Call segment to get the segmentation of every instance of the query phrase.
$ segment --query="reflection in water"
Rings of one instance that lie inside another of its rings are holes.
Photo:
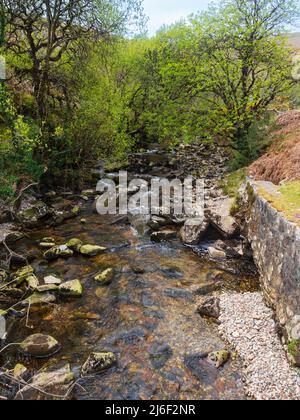
[[[49,361],[25,360],[25,364],[37,369],[63,361],[69,362],[76,374],[90,352],[106,350],[115,352],[119,364],[107,372],[84,380],[82,384],[86,391],[78,390],[77,398],[84,399],[192,399],[245,398],[241,381],[239,361],[231,361],[224,368],[217,370],[200,356],[204,353],[221,349],[226,345],[218,336],[216,325],[199,317],[196,312],[197,299],[194,290],[215,278],[221,279],[223,286],[232,289],[252,286],[253,279],[240,278],[219,269],[215,263],[207,262],[175,241],[169,244],[152,244],[147,236],[143,236],[127,225],[112,225],[111,219],[93,214],[88,208],[84,216],[87,220],[87,225],[80,225],[75,219],[58,228],[35,232],[29,238],[19,244],[20,249],[36,250],[41,237],[50,236],[62,243],[75,236],[87,243],[94,243],[108,247],[110,251],[94,258],[88,259],[78,255],[68,260],[58,260],[50,263],[43,261],[42,254],[33,264],[36,273],[40,279],[50,274],[69,280],[79,277],[84,285],[84,297],[78,300],[61,300],[56,304],[36,310],[32,308],[29,319],[29,328],[25,327],[25,320],[10,320],[9,341],[17,342],[31,334],[40,332],[52,335],[63,344],[61,352]],[[116,271],[116,277],[109,286],[101,287],[92,279],[96,273],[112,266]],[[12,349],[2,362],[12,366],[18,361],[24,362],[24,358]]]

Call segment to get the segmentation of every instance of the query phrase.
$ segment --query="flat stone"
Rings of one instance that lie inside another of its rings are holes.
[[[56,285],[60,285],[62,282],[62,280],[54,276],[48,276],[44,278],[44,283],[47,285],[52,285],[52,284]]]
[[[49,357],[55,354],[59,351],[61,347],[59,343],[52,337],[47,335],[41,334],[35,334],[30,336],[21,343],[20,346],[21,351],[27,355],[38,358],[44,358]]]
[[[83,288],[81,283],[80,280],[76,279],[61,284],[58,289],[59,293],[63,296],[68,297],[81,297],[83,293]]]
[[[209,225],[209,221],[206,219],[195,218],[193,219],[188,219],[185,223],[180,232],[180,235],[183,242],[188,245],[195,245],[199,244],[199,243],[206,233],[208,229]]]
[[[95,373],[99,373],[104,371],[112,367],[117,361],[116,356],[111,352],[103,352],[99,353],[92,353],[82,367],[81,372],[83,377],[84,376],[89,375]]]

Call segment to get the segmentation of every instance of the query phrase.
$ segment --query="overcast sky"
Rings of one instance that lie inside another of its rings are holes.
[[[190,14],[202,10],[206,9],[208,5],[213,2],[210,0],[144,0],[144,5],[145,13],[149,16],[150,20],[148,24],[149,31],[149,35],[154,35],[157,30],[164,24],[170,24],[175,22],[179,20],[183,17],[184,18]]]

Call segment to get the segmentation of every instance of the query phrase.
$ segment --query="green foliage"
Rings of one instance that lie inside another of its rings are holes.
[[[288,182],[282,185],[279,189],[284,199],[287,203],[291,203],[300,209],[300,182],[298,181],[291,181],[293,182]]]
[[[5,53],[12,82],[8,87],[2,83],[0,87],[0,151],[9,150],[7,165],[17,166],[14,172],[6,174],[4,163],[0,169],[10,184],[22,174],[37,177],[44,168],[62,180],[65,176],[65,183],[83,173],[101,158],[121,162],[125,161],[129,151],[135,148],[146,148],[153,143],[161,142],[170,147],[180,142],[216,142],[231,148],[233,156],[231,169],[236,170],[257,158],[268,145],[267,127],[271,124],[270,109],[278,98],[286,96],[295,86],[291,77],[293,62],[292,53],[283,34],[283,28],[296,14],[296,2],[289,0],[225,0],[220,7],[213,7],[206,13],[191,17],[186,21],[164,28],[152,39],[126,37],[128,20],[142,25],[144,21],[140,0],[94,0],[90,9],[86,0],[76,0],[72,13],[81,15],[81,3],[88,14],[92,11],[101,35],[96,38],[94,29],[87,32],[80,27],[71,25],[64,29],[66,37],[54,48],[65,21],[48,14],[46,20],[36,19],[35,9],[28,10],[38,29],[31,41],[31,31],[26,30],[29,20],[25,18],[18,4],[9,14],[8,33],[19,37],[20,43],[18,51],[8,45]],[[43,28],[51,22],[52,39]],[[65,9],[61,6],[57,12],[63,15]],[[90,23],[85,14],[81,21]],[[45,2],[41,1],[38,8],[44,8]],[[25,24],[16,26],[21,21]]]
[[[296,356],[298,352],[299,340],[293,339],[295,340],[290,341],[288,344],[288,352],[291,356],[295,357]]]
[[[244,169],[240,169],[238,170],[233,172],[226,176],[222,182],[221,183],[221,187],[225,195],[227,195],[230,197],[236,198],[238,196],[238,192],[241,186],[245,180],[246,174],[246,170]]]

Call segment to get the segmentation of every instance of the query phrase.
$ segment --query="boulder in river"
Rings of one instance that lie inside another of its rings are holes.
[[[50,208],[43,202],[39,200],[32,196],[27,195],[23,198],[19,209],[16,215],[18,220],[21,224],[27,228],[31,228],[38,227],[41,222],[48,218],[52,217],[54,214],[53,210]]]
[[[50,336],[42,334],[34,334],[25,339],[20,345],[20,350],[25,354],[37,358],[44,358],[49,357],[57,353],[61,348],[61,347],[57,340]]]
[[[193,219],[188,219],[185,223],[183,227],[181,228],[180,235],[183,242],[188,245],[195,245],[199,244],[199,243],[206,233],[208,229],[209,225],[209,221],[206,219],[199,218],[195,218]]]
[[[68,364],[67,365],[50,372],[41,372],[34,376],[29,384],[20,389],[16,395],[15,400],[58,400],[60,399],[67,400],[72,398],[72,391],[75,378]]]
[[[26,306],[30,305],[31,307],[34,306],[38,306],[50,304],[56,302],[56,296],[51,293],[38,293],[38,292],[33,294],[23,301],[22,300],[21,305],[26,307]]]
[[[111,352],[103,352],[99,353],[92,353],[82,367],[81,372],[82,376],[90,375],[90,374],[103,372],[113,366],[117,361],[116,356]]]
[[[209,247],[208,249],[209,255],[211,258],[216,259],[226,259],[227,255],[225,251],[217,249],[218,248],[213,247]]]
[[[208,298],[203,298],[200,302],[197,311],[201,316],[210,317],[216,319],[218,319],[220,315],[220,299],[216,297],[206,297]]]
[[[94,279],[98,282],[104,285],[108,285],[113,279],[115,273],[113,268],[109,268],[100,273],[101,274],[96,275]]]
[[[56,245],[55,242],[42,242],[38,245],[43,249],[48,249],[52,248]]]
[[[79,250],[82,255],[87,256],[93,257],[98,255],[103,252],[106,251],[107,248],[95,245],[82,245]]]
[[[61,246],[56,246],[50,249],[44,253],[44,257],[48,260],[53,260],[59,258],[68,258],[73,256],[73,251],[65,245],[59,245]]]
[[[58,289],[60,295],[67,297],[81,297],[83,293],[83,288],[81,283],[80,280],[76,279],[61,284]]]
[[[234,203],[234,199],[228,198],[217,201],[211,208],[210,208],[207,215],[210,222],[214,227],[224,238],[229,239],[235,237],[239,232],[239,228],[237,223],[235,219],[231,215],[231,210]]]

